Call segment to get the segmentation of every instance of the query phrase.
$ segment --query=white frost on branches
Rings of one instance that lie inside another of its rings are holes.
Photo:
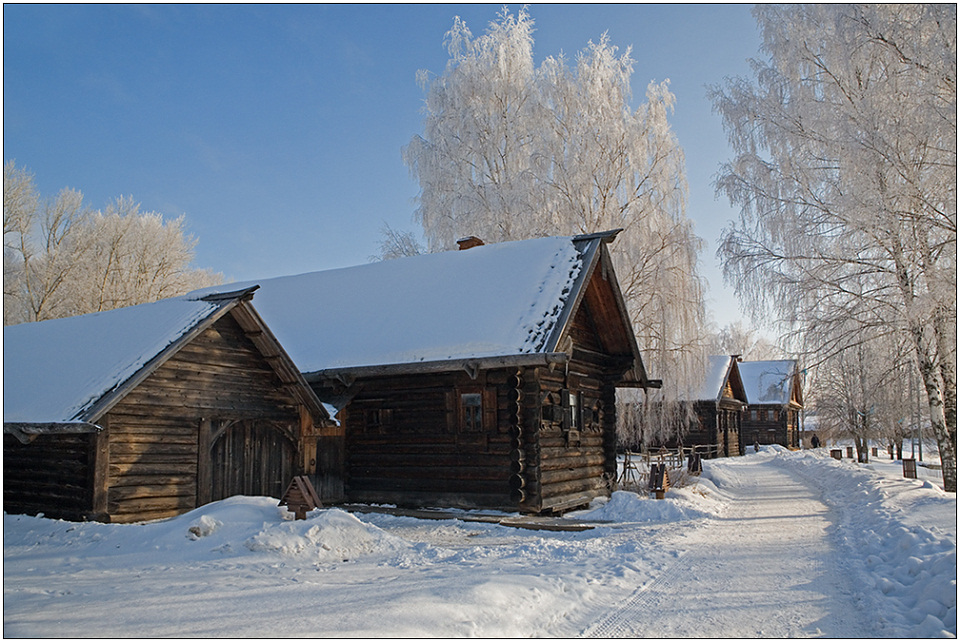
[[[716,186],[741,208],[741,222],[726,230],[720,251],[725,264],[725,275],[760,316],[769,310],[794,329],[794,341],[806,351],[810,365],[830,359],[860,344],[864,336],[898,335],[911,344],[943,460],[945,486],[956,491],[957,233],[957,48],[956,5],[850,5],[759,5],[755,10],[768,61],[753,61],[754,80],[737,78],[712,91],[713,102],[723,118],[736,157],[722,169]]]
[[[542,236],[588,233],[623,228],[611,252],[648,371],[664,381],[664,390],[653,393],[646,408],[661,411],[645,418],[644,434],[651,439],[676,429],[682,409],[676,402],[698,391],[705,364],[703,284],[696,267],[701,244],[685,214],[687,189],[683,153],[667,121],[675,101],[666,82],[649,84],[645,102],[635,110],[630,107],[633,64],[629,49],[621,56],[604,33],[597,44],[592,42],[571,62],[563,56],[547,57],[538,68],[533,59],[533,21],[524,9],[514,16],[504,9],[483,36],[475,37],[458,17],[445,37],[450,57],[443,75],[432,76],[422,71],[418,77],[426,95],[424,129],[404,150],[404,159],[420,182],[418,218],[431,251],[453,249],[456,239],[473,234],[488,243]]]
[[[195,241],[185,234],[183,217],[166,222],[160,214],[140,212],[139,205],[128,198],[119,198],[101,212],[84,207],[82,193],[64,188],[55,199],[41,199],[34,186],[33,177],[10,161],[4,165],[4,325],[78,315],[144,303],[178,295],[221,282],[221,276],[208,271],[191,268]]]

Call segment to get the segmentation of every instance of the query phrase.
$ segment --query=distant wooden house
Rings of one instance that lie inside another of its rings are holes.
[[[107,312],[4,328],[4,511],[69,519],[129,522],[168,517],[234,494],[280,496],[295,475],[306,474],[320,481],[317,446],[325,431],[336,430],[317,397],[251,304],[253,288],[198,298],[188,296]],[[338,501],[342,488],[325,488]]]
[[[607,247],[618,232],[483,245],[478,239],[463,239],[464,250],[404,258],[348,268],[261,281],[257,307],[320,398],[336,407],[345,435],[344,483],[346,501],[422,506],[481,507],[536,513],[565,511],[610,493],[610,482],[617,476],[615,388],[657,386],[647,378]]]
[[[738,364],[748,402],[748,406],[741,423],[742,437],[745,445],[757,443],[764,445],[778,444],[790,448],[800,448],[800,413],[803,409],[802,386],[797,360],[772,360],[768,361],[744,361]]]
[[[700,392],[694,404],[696,422],[683,437],[683,446],[708,446],[707,456],[738,456],[743,454],[743,444],[741,438],[741,416],[747,405],[747,398],[739,372],[737,356],[709,356],[706,376]]]

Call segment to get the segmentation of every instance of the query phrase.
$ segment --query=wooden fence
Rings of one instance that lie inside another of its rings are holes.
[[[622,466],[617,481],[617,488],[623,490],[630,490],[636,492],[642,492],[647,488],[652,464],[665,464],[671,479],[671,484],[675,486],[684,485],[680,481],[686,478],[687,470],[687,463],[693,454],[699,455],[702,460],[719,456],[719,445],[700,445],[690,447],[670,449],[662,448],[655,450],[643,450],[639,452],[625,451]]]

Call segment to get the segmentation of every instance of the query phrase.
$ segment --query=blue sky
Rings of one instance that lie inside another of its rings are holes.
[[[247,280],[365,263],[377,250],[382,225],[411,230],[418,186],[401,160],[401,148],[421,130],[423,94],[415,81],[418,68],[442,73],[448,57],[442,41],[457,14],[479,35],[502,7],[494,4],[340,5],[89,5],[5,4],[3,9],[4,159],[34,173],[40,193],[51,196],[65,186],[83,191],[87,205],[99,208],[120,195],[132,196],[145,210],[186,217],[188,231],[197,238],[196,265],[222,272],[228,280]],[[715,255],[720,229],[737,215],[724,198],[715,198],[712,181],[720,163],[731,157],[721,123],[706,96],[706,86],[749,73],[747,58],[758,56],[759,38],[749,5],[537,4],[527,7],[535,23],[536,62],[562,51],[571,56],[606,31],[621,51],[632,45],[634,106],[643,99],[647,82],[669,78],[678,102],[672,124],[685,152],[690,193],[688,212],[706,246],[701,259],[715,321],[722,326],[741,318],[731,290],[723,286]]]

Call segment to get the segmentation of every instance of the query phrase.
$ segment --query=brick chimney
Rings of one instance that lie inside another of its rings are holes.
[[[475,236],[467,236],[456,241],[460,250],[464,250],[469,249],[475,247],[484,245],[484,242],[479,238]]]

